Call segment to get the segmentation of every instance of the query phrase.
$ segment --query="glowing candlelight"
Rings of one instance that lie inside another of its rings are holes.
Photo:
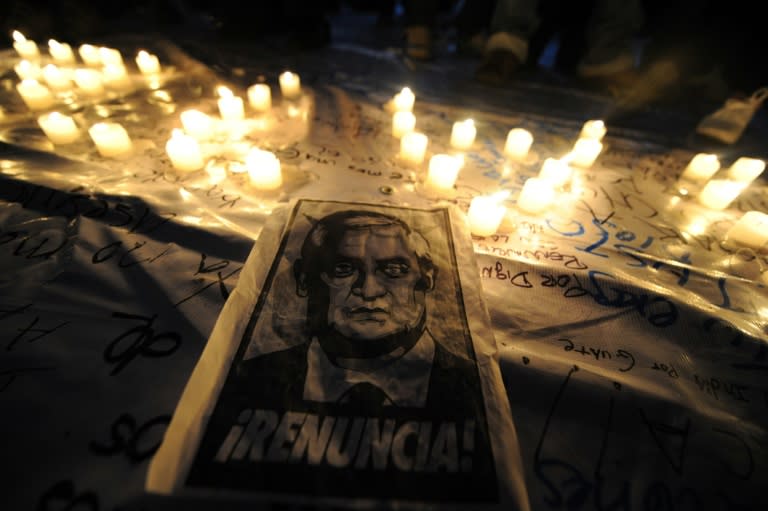
[[[72,117],[54,111],[38,117],[38,124],[49,139],[55,144],[69,144],[74,142],[80,138],[80,131],[77,126]]]
[[[132,150],[133,146],[130,138],[124,127],[118,123],[108,122],[95,123],[88,131],[90,136],[97,148],[100,154],[104,157],[118,157],[128,155]]]
[[[208,115],[197,110],[188,110],[181,113],[180,118],[185,132],[199,140],[205,140],[210,138],[214,130],[214,120]]]
[[[29,79],[39,80],[42,76],[42,72],[39,64],[31,62],[31,61],[24,59],[14,66],[14,69],[20,80]]]
[[[728,178],[744,183],[750,183],[760,175],[765,168],[765,162],[759,159],[743,157],[739,157],[730,167],[728,173]]]
[[[693,157],[679,178],[694,181],[705,181],[711,178],[720,168],[720,163],[716,154],[711,154],[699,153]]]
[[[159,74],[161,70],[158,57],[153,54],[151,54],[144,50],[140,50],[137,54],[135,61],[140,72],[144,75],[154,75]]]
[[[104,86],[105,86],[111,89],[122,90],[126,89],[130,87],[130,81],[125,67],[121,65],[111,64],[106,64],[102,70],[102,79]]]
[[[14,41],[13,45],[15,50],[22,59],[32,60],[37,61],[40,57],[39,50],[37,44],[33,41],[26,38],[22,33],[15,29],[12,33],[12,37]]]
[[[522,128],[514,128],[508,132],[505,144],[504,152],[509,156],[518,160],[523,159],[527,156],[533,141],[533,136],[529,131]]]
[[[607,131],[604,122],[601,120],[589,120],[584,123],[580,134],[580,138],[584,138],[596,140],[601,141]]]
[[[106,66],[110,65],[117,66],[123,66],[124,68],[124,63],[122,55],[119,50],[112,48],[104,47],[100,47],[98,51],[102,65]]]
[[[102,64],[101,55],[100,55],[98,47],[90,44],[83,44],[78,48],[78,52],[82,60],[87,66],[94,67],[100,67]]]
[[[728,207],[748,185],[747,183],[722,179],[713,179],[706,184],[698,196],[699,202],[710,209],[718,210],[722,210]]]
[[[409,87],[404,87],[401,91],[394,96],[393,100],[393,104],[395,111],[412,111],[415,101],[415,96]]]
[[[296,74],[289,71],[286,71],[279,75],[279,81],[281,92],[283,97],[289,99],[295,99],[301,95],[301,90],[300,77]]]
[[[174,168],[183,171],[194,171],[200,169],[205,165],[198,142],[192,136],[186,135],[181,129],[173,129],[171,138],[166,142],[166,151]]]
[[[102,79],[102,74],[98,71],[94,69],[89,69],[81,68],[74,71],[74,80],[79,90],[86,95],[95,96],[103,94],[104,90]]]
[[[41,84],[37,80],[29,79],[25,79],[18,83],[16,86],[18,92],[29,109],[34,110],[41,110],[49,108],[54,104],[55,100],[53,95],[47,87]]]
[[[61,43],[53,39],[49,39],[48,43],[49,53],[54,61],[55,62],[60,65],[72,65],[75,61],[75,57],[71,47],[68,43]]]
[[[406,161],[415,164],[420,164],[424,159],[428,142],[428,138],[425,134],[417,132],[411,132],[403,135],[401,139],[400,150],[400,157]]]
[[[272,102],[271,97],[271,90],[268,84],[258,83],[249,87],[247,91],[249,103],[254,110],[258,112],[267,112],[271,107]]]
[[[415,128],[416,119],[412,112],[408,111],[398,111],[393,114],[392,123],[392,135],[397,138],[402,138],[407,133],[412,132]]]
[[[458,157],[446,154],[436,154],[430,158],[426,183],[430,186],[436,189],[445,191],[452,190],[462,165],[462,160]]]
[[[481,236],[489,236],[497,232],[503,220],[506,213],[506,208],[502,203],[508,195],[508,192],[500,192],[490,196],[482,196],[474,197],[471,201],[467,216],[471,232],[476,235]]]
[[[547,158],[544,162],[538,176],[540,178],[549,181],[556,188],[562,187],[569,183],[573,172],[571,167],[563,160],[552,158]]]
[[[755,249],[759,249],[768,245],[768,215],[764,213],[756,211],[748,211],[727,231],[725,238],[726,241],[732,241]]]
[[[467,120],[455,122],[452,127],[450,143],[453,148],[463,151],[469,149],[474,142],[477,131],[473,119],[465,119]]]
[[[42,70],[43,77],[50,88],[55,91],[62,91],[69,90],[73,87],[69,76],[65,73],[57,66],[54,64],[45,65]]]
[[[272,190],[280,187],[282,183],[281,165],[279,159],[271,152],[255,148],[250,151],[247,156],[245,162],[251,183],[255,188],[266,190]]]
[[[517,207],[526,212],[533,214],[539,213],[549,207],[554,200],[555,194],[552,184],[549,180],[538,178],[528,178],[525,182],[518,198],[517,203]]]
[[[227,121],[242,120],[245,116],[243,99],[234,95],[230,89],[224,86],[217,87],[217,92],[219,96],[218,103],[219,112],[222,119]]]
[[[577,140],[571,152],[566,158],[571,164],[584,168],[589,168],[592,166],[602,150],[602,143],[593,139],[582,138]]]

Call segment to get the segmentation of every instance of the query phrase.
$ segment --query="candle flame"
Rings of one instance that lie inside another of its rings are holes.
[[[144,60],[150,57],[150,54],[146,51],[142,49],[138,51],[137,58]]]
[[[27,38],[20,31],[16,30],[12,31],[12,36],[15,42],[23,42],[27,40]]]
[[[474,126],[474,120],[470,118],[464,121],[464,124],[468,126]]]
[[[50,119],[59,120],[63,119],[66,117],[64,115],[57,111],[52,111],[54,112],[50,112],[49,117]]]
[[[502,190],[500,191],[495,193],[489,196],[490,199],[498,203],[502,202],[508,198],[510,194],[510,190]]]
[[[217,95],[218,94],[221,98],[228,97],[232,97],[233,95],[232,91],[227,87],[222,85],[221,85],[216,88]]]

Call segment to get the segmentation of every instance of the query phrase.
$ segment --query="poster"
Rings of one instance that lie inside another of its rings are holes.
[[[251,253],[238,284],[221,313],[208,344],[191,377],[148,474],[147,487],[151,492],[338,504],[383,503],[395,507],[432,504],[512,509],[527,507],[516,435],[496,359],[496,350],[463,217],[451,208],[421,209],[301,199],[273,214]]]

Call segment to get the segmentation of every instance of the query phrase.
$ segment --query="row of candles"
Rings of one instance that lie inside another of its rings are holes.
[[[716,210],[722,210],[728,207],[765,169],[765,162],[759,159],[744,157],[739,158],[716,179],[712,179],[721,169],[721,164],[716,154],[699,153],[692,158],[681,175],[677,184],[678,190],[682,195],[692,196],[696,195],[698,201],[709,208]]]

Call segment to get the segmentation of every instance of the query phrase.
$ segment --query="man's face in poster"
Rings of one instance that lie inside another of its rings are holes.
[[[343,336],[356,339],[377,339],[417,327],[425,309],[425,292],[422,286],[417,285],[422,279],[421,271],[413,249],[408,246],[403,229],[397,225],[385,225],[356,230],[346,230],[336,250],[334,263],[330,271],[320,274],[329,289],[328,324]]]

